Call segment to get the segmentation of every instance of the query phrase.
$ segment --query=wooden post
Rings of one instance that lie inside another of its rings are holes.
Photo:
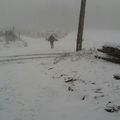
[[[76,51],[78,51],[82,50],[82,47],[83,35],[84,23],[85,15],[86,1],[87,0],[81,0],[81,2],[80,15],[78,29],[77,42],[76,47]]]

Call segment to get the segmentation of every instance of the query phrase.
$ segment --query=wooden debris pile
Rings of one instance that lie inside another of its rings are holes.
[[[105,57],[97,55],[96,54],[95,58],[105,60],[113,63],[120,64],[120,48],[118,47],[107,46],[103,46],[102,49],[97,49],[98,51],[104,53],[106,56]]]

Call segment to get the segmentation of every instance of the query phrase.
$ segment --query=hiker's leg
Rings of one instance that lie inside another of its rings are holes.
[[[55,47],[54,46],[52,41],[51,44],[51,48]]]
[[[52,44],[50,40],[50,45],[52,49]]]

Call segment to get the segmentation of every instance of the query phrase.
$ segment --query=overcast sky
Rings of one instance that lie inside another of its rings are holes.
[[[8,28],[13,25],[17,28],[24,30],[39,31],[57,30],[64,31],[70,31],[77,30],[78,21],[80,9],[80,4],[81,0],[0,0],[0,28]],[[89,29],[116,29],[120,30],[120,0],[87,0],[86,18],[85,27]]]

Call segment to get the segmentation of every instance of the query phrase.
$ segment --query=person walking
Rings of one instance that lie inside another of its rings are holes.
[[[54,36],[55,35],[51,35],[48,39],[48,40],[50,43],[51,49],[55,48],[54,47],[54,41],[58,41],[57,40]]]

